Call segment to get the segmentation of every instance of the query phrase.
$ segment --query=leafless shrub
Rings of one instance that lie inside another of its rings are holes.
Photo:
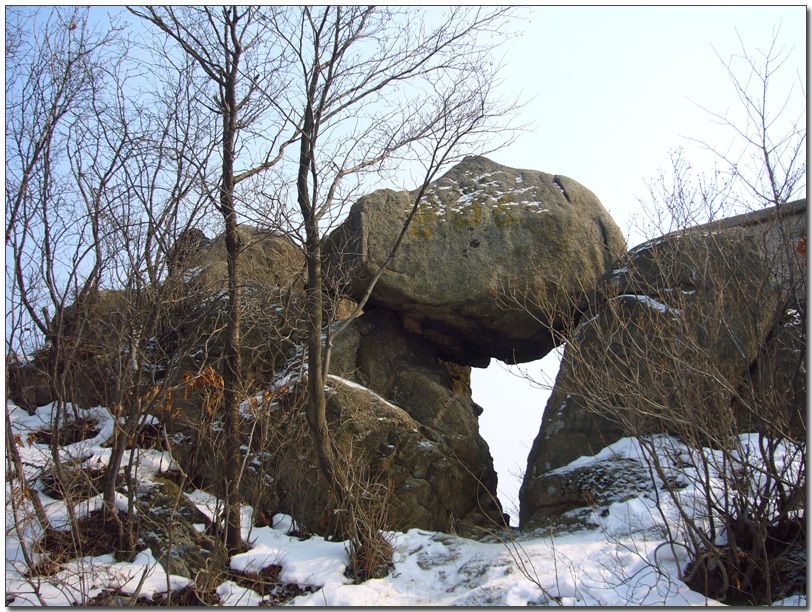
[[[550,331],[567,349],[555,389],[574,396],[586,412],[593,415],[610,442],[624,435],[636,437],[655,480],[666,485],[678,477],[689,479],[692,495],[668,485],[659,503],[673,542],[689,549],[691,562],[684,579],[689,585],[725,602],[754,604],[768,603],[796,589],[786,569],[804,540],[806,477],[806,337],[805,202],[788,202],[803,186],[804,161],[798,152],[806,136],[801,124],[792,122],[789,131],[775,140],[773,119],[766,98],[768,81],[783,58],[773,45],[760,64],[745,52],[747,73],[743,79],[726,63],[750,121],[744,127],[715,114],[741,136],[749,167],[720,153],[726,168],[709,179],[692,177],[681,153],[674,154],[671,175],[664,174],[650,186],[653,204],[648,207],[652,239],[621,258],[582,302],[573,298],[572,309],[583,314],[570,328]],[[518,308],[529,302],[552,317],[559,309],[550,295],[521,295],[507,291],[507,299]],[[662,447],[662,432],[673,435],[671,451]],[[723,219],[732,209],[748,216]]]

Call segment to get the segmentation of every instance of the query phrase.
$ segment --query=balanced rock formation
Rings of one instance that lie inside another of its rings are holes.
[[[763,393],[771,414],[757,415],[752,410],[736,413],[736,422],[730,424],[733,432],[757,431],[768,422],[781,420],[799,432],[806,432],[803,416],[805,364],[799,370],[797,357],[803,344],[785,308],[798,292],[797,284],[787,285],[788,269],[805,275],[800,254],[786,256],[777,246],[775,225],[754,229],[747,218],[731,223],[698,228],[660,238],[632,250],[603,275],[589,301],[590,305],[570,340],[537,437],[528,458],[528,465],[520,494],[522,527],[540,525],[573,505],[572,498],[557,493],[564,490],[561,468],[579,457],[593,454],[627,434],[630,425],[645,433],[669,433],[681,418],[712,430],[729,412],[736,387],[748,377],[753,406],[762,405],[758,395]],[[794,245],[806,232],[802,215],[781,222],[787,235],[781,243]],[[772,363],[790,362],[784,374],[769,377],[759,372],[777,372]]]
[[[406,328],[419,333],[437,348],[441,357],[460,364],[486,366],[492,356],[512,364],[540,358],[554,347],[549,328],[562,328],[575,311],[574,304],[593,286],[609,264],[626,250],[622,233],[593,193],[567,177],[505,167],[482,157],[468,157],[429,186],[395,257],[377,283],[368,302],[397,312]],[[380,190],[360,199],[352,208],[346,221],[331,235],[325,250],[327,262],[335,277],[348,280],[350,292],[359,299],[391,249],[414,202],[416,192]]]

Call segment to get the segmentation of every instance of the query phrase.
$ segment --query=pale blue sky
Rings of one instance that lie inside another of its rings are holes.
[[[506,47],[506,89],[521,89],[532,99],[521,116],[537,123],[535,133],[520,135],[515,144],[492,155],[494,161],[516,167],[525,167],[569,176],[595,192],[626,233],[627,216],[637,205],[636,197],[646,194],[645,183],[668,163],[667,150],[683,145],[697,166],[710,164],[710,158],[683,136],[707,139],[724,146],[731,136],[718,129],[694,102],[716,111],[739,110],[726,70],[714,53],[714,48],[724,60],[740,52],[738,33],[749,50],[765,49],[771,42],[773,27],[780,27],[781,41],[794,49],[783,75],[796,80],[795,95],[802,94],[798,80],[806,77],[805,51],[806,7],[540,7],[534,8],[524,34]],[[776,82],[775,94],[786,92],[786,79]]]
[[[723,149],[729,145],[733,134],[718,127],[694,102],[719,113],[741,111],[726,70],[713,49],[725,60],[742,52],[737,31],[749,52],[769,47],[774,27],[780,27],[780,41],[788,50],[795,47],[774,83],[775,103],[783,102],[793,80],[795,91],[790,106],[800,113],[805,108],[807,12],[805,7],[534,7],[523,36],[515,38],[505,47],[507,68],[505,87],[533,99],[522,112],[522,119],[536,122],[535,132],[521,134],[514,144],[489,156],[500,164],[568,176],[594,191],[633,245],[643,240],[640,234],[632,232],[632,216],[639,212],[638,198],[648,195],[646,184],[669,164],[668,150],[682,147],[696,171],[712,171],[713,157],[685,137],[699,138]],[[520,484],[506,473],[524,469],[529,448],[537,433],[548,393],[532,389],[493,363],[488,370],[473,370],[474,399],[486,409],[480,419],[481,431],[493,450],[504,499],[514,497]],[[552,356],[546,370],[554,377],[557,362]],[[532,375],[539,376],[539,364],[525,364]]]

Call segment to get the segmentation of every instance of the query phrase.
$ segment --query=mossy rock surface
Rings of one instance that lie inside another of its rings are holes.
[[[553,347],[549,332],[551,325],[560,328],[573,314],[572,304],[594,285],[609,263],[626,251],[623,235],[594,193],[567,177],[502,166],[482,157],[468,157],[428,187],[396,255],[372,291],[370,303],[398,312],[407,328],[423,335],[444,358],[461,364],[485,366],[492,356],[508,362],[523,362],[540,358]],[[351,294],[360,296],[390,251],[413,204],[416,192],[380,190],[361,198],[352,208],[347,219],[330,237],[325,249],[327,263],[334,276],[348,278]],[[535,306],[540,296],[553,301],[557,315]]]

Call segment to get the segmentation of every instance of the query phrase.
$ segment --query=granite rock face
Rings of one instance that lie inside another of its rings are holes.
[[[522,527],[533,525],[571,507],[571,498],[550,493],[561,469],[580,457],[593,455],[629,433],[629,418],[635,417],[634,427],[651,434],[675,433],[674,417],[710,427],[724,418],[732,434],[774,428],[779,420],[782,430],[804,438],[805,362],[802,357],[806,339],[795,320],[798,282],[789,283],[788,269],[806,277],[801,257],[777,248],[777,227],[762,225],[754,229],[751,216],[711,227],[701,227],[659,238],[631,250],[603,275],[588,300],[589,307],[571,336],[531,454],[520,494]],[[787,231],[804,236],[806,225],[785,217],[781,222]],[[769,414],[758,414],[752,406],[769,406]],[[790,245],[799,238],[790,236]]]
[[[422,434],[437,442],[447,457],[443,462],[443,477],[427,481],[435,499],[433,524],[453,524],[491,526],[501,523],[502,515],[497,500],[497,478],[487,444],[479,433],[478,418],[483,409],[471,400],[470,368],[442,360],[435,349],[419,335],[403,328],[396,314],[384,309],[372,309],[357,319],[336,339],[331,362],[331,373],[358,384],[383,397],[404,411],[417,423]],[[430,445],[424,445],[396,462],[401,470],[411,470],[407,462],[426,461],[423,451],[432,451]],[[453,490],[454,500],[446,493]]]
[[[468,157],[429,186],[398,251],[373,290],[369,303],[397,312],[406,328],[422,335],[444,358],[461,364],[483,366],[493,357],[512,363],[536,360],[555,347],[548,329],[562,327],[569,318],[575,316],[573,305],[593,286],[609,264],[626,250],[622,234],[593,192],[567,177],[505,167],[482,157]],[[381,190],[364,197],[353,206],[347,220],[331,235],[325,250],[328,266],[334,275],[348,280],[350,292],[358,299],[391,250],[414,200],[415,192]],[[554,304],[556,308],[537,308],[539,300]]]

